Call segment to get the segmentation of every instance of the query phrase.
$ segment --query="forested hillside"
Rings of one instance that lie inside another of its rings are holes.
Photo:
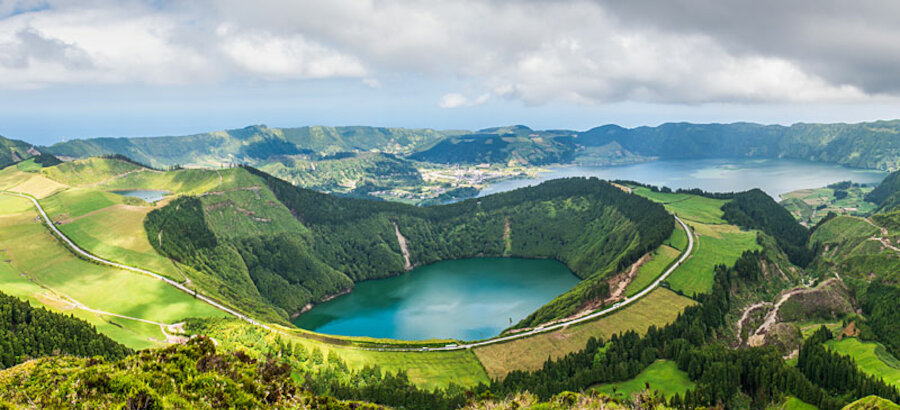
[[[374,149],[389,153],[408,154],[420,146],[444,137],[443,133],[428,129],[417,130],[411,129],[364,127],[330,127],[270,128],[262,125],[232,130],[220,131],[184,136],[121,138],[102,138],[75,140],[58,143],[46,148],[49,153],[72,157],[83,157],[113,154],[120,154],[152,166],[168,166],[180,164],[216,165],[233,162],[254,164],[272,157],[302,154],[328,154],[344,151],[365,151]]]
[[[894,209],[900,205],[900,171],[895,171],[887,176],[877,187],[865,196],[865,200],[877,204],[879,211],[889,211]]]
[[[465,135],[444,139],[426,150],[411,154],[410,159],[435,163],[461,164],[495,163],[506,163],[511,162],[532,165],[542,165],[556,163],[569,163],[575,158],[575,148],[574,139],[570,136],[556,136],[543,133],[538,134],[526,128],[530,132],[524,135],[505,133],[498,128],[498,133],[484,133]]]
[[[514,256],[559,259],[585,281],[524,321],[529,325],[571,313],[587,300],[605,295],[608,290],[603,277],[629,265],[672,235],[673,218],[659,205],[595,179],[574,178],[547,182],[538,186],[442,206],[424,207],[332,196],[297,187],[254,169],[248,169],[262,185],[223,194],[182,198],[149,214],[144,224],[150,241],[160,252],[205,273],[222,278],[223,294],[238,299],[258,299],[276,308],[282,320],[310,303],[351,288],[354,282],[396,275],[407,269],[397,232],[407,240],[410,264],[417,265],[448,259],[485,256]],[[278,201],[253,199],[253,195],[273,195]]]
[[[821,161],[854,167],[893,170],[900,166],[900,139],[895,138],[900,129],[900,120],[850,124],[816,124],[798,123],[788,127],[777,125],[765,125],[750,123],[716,124],[669,123],[654,127],[640,127],[628,129],[612,125],[598,127],[579,134],[577,144],[584,146],[601,146],[615,142],[627,150],[640,155],[677,159],[734,157],[787,158]]]
[[[79,319],[49,311],[44,308],[34,308],[27,302],[0,292],[0,369],[9,367],[30,359],[50,355],[66,354],[85,357],[102,356],[111,359],[120,359],[130,353],[129,349],[98,333],[92,325]]]
[[[787,254],[793,264],[804,267],[811,262],[815,252],[807,246],[809,239],[809,231],[797,222],[787,210],[758,188],[749,191],[735,194],[732,200],[721,207],[724,212],[723,218],[732,224],[750,229],[759,229],[775,238],[778,242],[779,247]]]
[[[216,165],[235,162],[256,165],[277,161],[283,156],[334,153],[344,151],[379,151],[436,163],[518,163],[536,165],[574,162],[580,157],[592,158],[600,153],[602,157],[647,159],[656,157],[674,159],[739,157],[768,158],[788,158],[828,162],[854,167],[893,170],[900,167],[900,140],[894,137],[900,130],[900,120],[850,124],[812,124],[800,123],[788,126],[747,123],[715,124],[668,123],[653,127],[624,128],[616,125],[605,125],[582,132],[563,130],[533,130],[524,126],[499,127],[470,132],[368,127],[326,127],[272,128],[257,126],[185,136],[138,138],[98,138],[63,142],[41,149],[54,154],[77,157],[111,154],[122,154],[154,166],[168,166],[178,164]]]
[[[10,139],[0,136],[0,169],[31,156],[27,151],[33,146],[23,141]]]

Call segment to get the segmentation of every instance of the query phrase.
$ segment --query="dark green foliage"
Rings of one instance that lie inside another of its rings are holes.
[[[829,188],[837,190],[845,190],[855,185],[849,180],[845,180],[847,181],[842,181],[835,183],[834,183],[827,185],[827,188]]]
[[[758,229],[774,237],[782,249],[788,256],[791,262],[798,266],[805,267],[810,263],[816,254],[815,250],[807,246],[810,234],[808,230],[798,223],[788,211],[759,189],[754,189],[734,195],[731,201],[722,206],[724,213],[723,218],[732,224],[748,229]]]
[[[895,387],[885,384],[882,380],[866,374],[858,369],[853,359],[849,356],[842,356],[825,348],[824,343],[832,338],[832,333],[823,326],[802,344],[799,352],[797,368],[810,380],[824,389],[843,397],[849,397],[850,401],[870,395],[876,395],[895,402],[900,401],[900,393]]]
[[[480,133],[453,137],[442,140],[429,149],[411,154],[411,159],[436,163],[447,163],[451,164],[464,163],[470,164],[485,163],[505,163],[514,160],[525,164],[538,165],[570,162],[574,159],[575,147],[574,140],[569,136],[556,136],[544,135],[539,142],[528,136],[532,133],[521,135],[509,133]]]
[[[900,357],[900,288],[875,281],[868,285],[862,298],[860,298],[861,306],[867,318],[866,324],[895,357]]]
[[[835,200],[840,200],[844,199],[848,196],[848,192],[846,190],[842,190],[836,189],[835,191],[834,189],[834,194]]]
[[[628,266],[670,236],[674,225],[671,216],[659,205],[638,196],[628,194],[600,180],[580,178],[550,181],[538,186],[447,205],[423,207],[334,196],[300,188],[249,167],[250,172],[260,177],[275,196],[309,231],[253,238],[216,238],[204,218],[202,201],[196,198],[183,198],[149,214],[144,224],[151,242],[162,253],[204,272],[230,278],[226,283],[248,297],[258,294],[269,303],[281,309],[284,317],[308,304],[350,288],[353,282],[401,274],[405,268],[397,234],[398,229],[407,241],[412,264],[426,264],[448,259],[485,256],[512,256],[556,259],[565,263],[585,281],[525,321],[531,323],[552,319],[571,312],[588,299],[602,295],[604,275]],[[242,276],[253,280],[248,289],[237,284]],[[509,241],[504,240],[506,222],[511,226]]]
[[[10,165],[23,160],[31,156],[27,152],[31,145],[23,141],[4,138],[3,136],[0,136],[0,169],[4,168]]]
[[[341,409],[360,408],[358,404],[345,403],[326,396],[316,396],[300,388],[291,378],[292,367],[275,358],[255,359],[242,351],[228,352],[217,352],[214,342],[203,336],[190,339],[185,345],[176,345],[156,350],[145,350],[121,360],[108,362],[91,359],[49,358],[43,359],[26,368],[13,370],[0,387],[0,398],[23,406],[43,408],[115,408],[138,409],[184,408],[296,408]]]
[[[33,157],[34,162],[44,167],[49,167],[57,165],[63,162],[51,154],[41,154]]]
[[[756,157],[754,158],[786,158],[827,162],[862,168],[896,169],[900,155],[900,139],[896,138],[900,120],[852,124],[817,124],[799,123],[789,127],[748,123],[716,124],[668,123],[655,127],[640,127],[628,129],[613,125],[602,126],[578,134],[577,141],[580,146],[600,146],[616,142],[626,150],[639,155],[675,159]]]
[[[789,394],[823,409],[839,409],[848,402],[873,393],[889,399],[897,400],[896,389],[861,373],[849,359],[840,358],[828,352],[821,344],[827,338],[820,332],[804,344],[801,361],[797,368],[787,365],[775,348],[730,349],[718,341],[720,332],[726,324],[726,315],[731,308],[731,289],[740,283],[757,281],[761,272],[759,252],[745,252],[732,269],[717,266],[712,293],[698,296],[702,305],[687,308],[673,323],[661,329],[651,327],[643,337],[631,332],[614,336],[607,344],[592,338],[584,349],[556,360],[548,360],[540,371],[528,372],[516,371],[491,384],[490,392],[501,395],[528,389],[544,399],[565,390],[578,391],[594,384],[630,380],[657,358],[673,359],[697,384],[696,388],[687,392],[684,397],[675,395],[669,403],[674,407],[688,409],[704,406],[723,405],[736,408],[763,408]]]
[[[50,355],[68,354],[78,356],[101,356],[111,359],[119,359],[131,353],[130,349],[97,332],[93,326],[73,316],[67,316],[49,311],[44,308],[34,308],[27,302],[0,292],[0,369],[9,367],[30,359]]]
[[[900,205],[900,171],[895,171],[890,174],[874,189],[865,196],[866,201],[874,203],[878,205],[880,211],[890,211]]]

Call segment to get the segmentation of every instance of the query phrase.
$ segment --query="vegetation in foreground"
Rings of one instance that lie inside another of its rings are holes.
[[[111,360],[120,359],[132,352],[128,348],[97,332],[93,326],[72,316],[67,316],[44,309],[33,307],[27,302],[0,292],[0,370],[31,359],[49,355],[66,354],[78,356],[100,356]]]

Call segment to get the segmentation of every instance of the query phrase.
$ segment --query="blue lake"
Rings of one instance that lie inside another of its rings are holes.
[[[438,338],[453,338],[465,340],[474,340],[492,337],[524,318],[557,296],[572,288],[580,280],[558,261],[508,258],[475,258],[437,262],[395,277],[358,283],[352,292],[316,306],[292,321],[297,327],[329,334],[415,340]]]

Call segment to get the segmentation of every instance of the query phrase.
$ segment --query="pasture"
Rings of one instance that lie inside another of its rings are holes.
[[[633,379],[621,382],[602,384],[590,387],[593,389],[611,396],[627,399],[634,393],[645,391],[648,384],[650,392],[657,391],[668,399],[676,394],[683,395],[688,390],[694,388],[695,383],[689,379],[686,372],[679,370],[676,363],[668,360],[657,360],[645,369]]]
[[[491,378],[503,377],[512,370],[538,370],[549,357],[556,358],[583,349],[591,336],[607,340],[614,334],[632,330],[643,333],[652,325],[660,327],[672,322],[684,308],[693,305],[694,301],[663,288],[659,288],[636,302],[612,314],[590,321],[569,326],[562,329],[512,341],[475,348],[474,352]]]

